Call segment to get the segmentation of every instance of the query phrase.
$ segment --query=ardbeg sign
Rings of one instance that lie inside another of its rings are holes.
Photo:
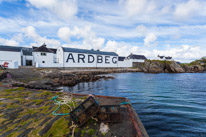
[[[77,55],[76,59],[72,53],[69,53],[66,60],[66,63],[95,63],[102,64],[100,63],[105,64],[117,64],[117,57],[115,56],[103,55],[105,56],[101,55],[89,55],[81,54],[77,54]]]

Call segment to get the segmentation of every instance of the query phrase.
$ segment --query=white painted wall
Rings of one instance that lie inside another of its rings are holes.
[[[125,60],[123,61],[118,61],[118,67],[123,67],[127,68],[128,67],[133,67],[132,62],[133,61]]]
[[[129,59],[130,61],[135,62],[144,62],[144,60],[142,59]]]
[[[8,62],[9,63],[8,66],[9,69],[17,69],[19,66],[18,62],[12,61],[0,61],[0,65],[3,65],[5,63],[3,62]]]
[[[19,67],[21,64],[21,52],[17,52],[5,51],[0,51],[0,61],[3,62],[1,61],[6,62],[4,61],[11,62],[18,62]]]
[[[79,53],[66,52],[62,53],[64,54],[64,67],[117,67],[117,62],[118,58],[117,56],[101,55],[91,54]]]
[[[58,48],[57,49],[56,56],[58,61],[59,61],[60,64],[63,64],[63,53],[64,55],[63,49],[64,48],[60,47]],[[62,67],[63,67],[63,66],[62,65]]]
[[[41,52],[33,52],[33,65],[36,66],[35,64],[38,63],[38,67],[53,67],[54,61],[53,62],[54,56],[53,58],[53,53]],[[46,53],[46,56],[42,56],[41,53]],[[43,62],[44,60],[44,64]]]

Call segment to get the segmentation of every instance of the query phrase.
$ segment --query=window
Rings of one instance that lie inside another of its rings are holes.
[[[46,53],[41,53],[41,56],[46,56]]]
[[[45,63],[45,61],[42,61],[42,63]]]

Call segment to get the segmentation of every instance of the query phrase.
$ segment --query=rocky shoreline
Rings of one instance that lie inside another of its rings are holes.
[[[77,85],[78,83],[85,82],[94,82],[100,80],[107,80],[114,79],[114,77],[109,75],[104,75],[106,74],[119,73],[134,72],[155,73],[196,73],[205,72],[206,68],[200,65],[179,64],[173,61],[148,60],[141,64],[140,64],[134,68],[126,68],[122,69],[118,68],[111,69],[70,69],[66,70],[58,69],[52,69],[44,68],[46,69],[34,68],[23,68],[12,70],[5,70],[1,72],[0,77],[0,82],[4,84],[5,85],[9,85],[15,87],[23,87],[32,89],[36,89],[55,90],[55,91],[60,90],[59,87],[66,86],[71,87]]]
[[[50,69],[19,69],[15,70],[8,70],[2,74],[4,74],[2,81],[2,83],[12,85],[10,86],[17,87],[23,87],[27,88],[34,89],[56,90],[60,90],[59,87],[66,86],[70,87],[74,86],[79,83],[86,82],[94,82],[100,80],[107,80],[114,79],[114,77],[109,75],[104,75],[106,74],[117,73],[134,72],[138,72],[141,70],[137,69],[88,69],[82,70],[78,69],[74,70],[70,70]],[[6,74],[7,76],[4,75]],[[5,78],[8,77],[10,78]]]
[[[142,72],[149,73],[200,73],[205,71],[206,69],[206,68],[200,65],[181,64],[176,63],[178,62],[172,61],[166,61],[152,60],[148,60],[143,63],[143,64],[138,66],[137,68],[141,70]]]

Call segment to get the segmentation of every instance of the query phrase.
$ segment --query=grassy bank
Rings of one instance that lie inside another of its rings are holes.
[[[93,120],[89,121],[86,127],[80,129],[76,127],[77,128],[72,128],[72,122],[69,116],[53,116],[52,111],[56,109],[57,105],[55,105],[51,98],[56,95],[60,96],[64,96],[64,93],[60,92],[54,92],[38,90],[29,90],[19,87],[20,88],[0,89],[0,136],[21,136],[26,135],[35,137],[42,136],[72,136],[72,132],[74,129],[75,134],[79,134],[79,136],[93,136],[94,132],[97,132],[93,128],[89,128],[97,123]],[[58,113],[68,113],[70,110],[68,106],[62,105],[58,111]],[[75,102],[76,97],[72,97],[73,101]]]

